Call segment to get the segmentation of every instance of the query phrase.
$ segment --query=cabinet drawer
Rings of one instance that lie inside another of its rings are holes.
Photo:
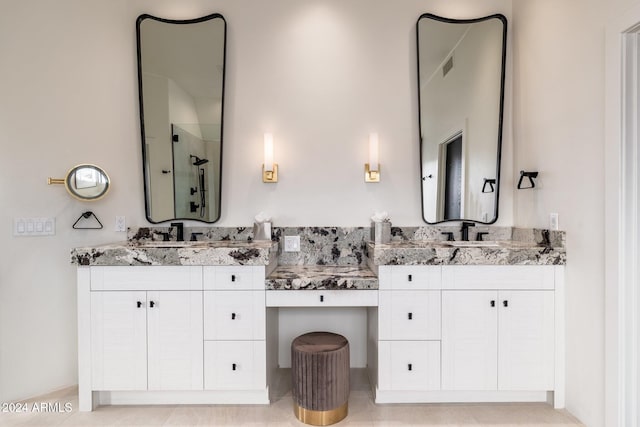
[[[203,266],[204,290],[265,290],[264,277],[264,267],[238,266]]]
[[[443,289],[525,289],[555,289],[554,266],[520,265],[501,266],[487,265],[477,266],[442,266],[442,279]]]
[[[239,390],[262,389],[266,387],[266,355],[265,341],[204,341],[204,390],[227,390],[232,389]]]
[[[103,266],[91,267],[91,291],[99,290],[122,291],[131,290],[135,291],[142,290],[202,290],[202,267],[198,266]]]
[[[266,291],[266,307],[353,307],[378,306],[378,290],[290,290],[282,291]]]
[[[379,286],[381,290],[397,289],[398,290],[433,289],[440,289],[441,283],[441,266],[380,266],[379,271]]]
[[[383,390],[440,390],[440,341],[379,341],[379,382],[378,387]]]
[[[439,340],[441,328],[441,291],[379,291],[379,339],[384,340]]]
[[[265,339],[265,291],[204,291],[204,340],[244,340]]]

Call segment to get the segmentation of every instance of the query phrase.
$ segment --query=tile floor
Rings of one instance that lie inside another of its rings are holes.
[[[289,377],[289,370],[281,370],[274,392],[272,404],[267,406],[240,406],[230,405],[208,406],[187,405],[163,406],[114,406],[100,407],[91,413],[77,412],[77,388],[70,388],[27,401],[32,408],[34,402],[52,402],[64,407],[64,403],[71,403],[73,410],[69,412],[37,413],[0,413],[0,426],[217,426],[304,426],[293,416]],[[547,404],[536,403],[486,404],[423,404],[377,405],[373,403],[365,369],[353,369],[352,374],[352,390],[349,401],[349,416],[335,426],[377,426],[384,427],[407,426],[519,426],[541,426],[554,427],[583,425],[566,411],[557,411]]]

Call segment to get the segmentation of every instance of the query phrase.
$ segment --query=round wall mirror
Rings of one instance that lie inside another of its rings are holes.
[[[93,201],[98,200],[105,196],[110,187],[110,181],[106,172],[98,166],[90,164],[81,164],[74,167],[67,173],[66,178],[62,179],[48,178],[48,184],[64,184],[69,194],[78,199],[84,201]]]

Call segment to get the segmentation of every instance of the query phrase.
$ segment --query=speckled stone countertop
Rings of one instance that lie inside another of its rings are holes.
[[[280,266],[276,268],[272,274],[267,277],[266,282],[266,290],[314,290],[318,289],[327,290],[361,290],[378,289],[378,279],[374,273],[369,269],[363,266],[301,265],[295,266]]]
[[[124,242],[98,246],[74,248],[71,252],[71,262],[81,266],[127,266],[150,265],[217,265],[221,266],[238,265],[254,266],[267,265],[274,265],[277,261],[278,243],[270,241],[226,241],[178,242],[161,242],[152,241],[135,243]]]
[[[367,243],[367,253],[369,265],[373,268],[379,265],[562,265],[566,264],[566,252],[564,246],[555,246],[546,242],[504,240],[506,241],[475,242],[417,241],[393,241],[387,244],[379,244]]]

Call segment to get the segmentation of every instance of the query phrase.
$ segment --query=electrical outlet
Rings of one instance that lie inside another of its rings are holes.
[[[115,231],[118,232],[126,232],[126,217],[124,216],[116,216],[115,219]]]
[[[549,226],[550,230],[559,230],[559,218],[558,213],[550,213],[549,218]]]
[[[299,252],[300,250],[300,236],[285,236],[284,239],[284,251],[287,252]]]

